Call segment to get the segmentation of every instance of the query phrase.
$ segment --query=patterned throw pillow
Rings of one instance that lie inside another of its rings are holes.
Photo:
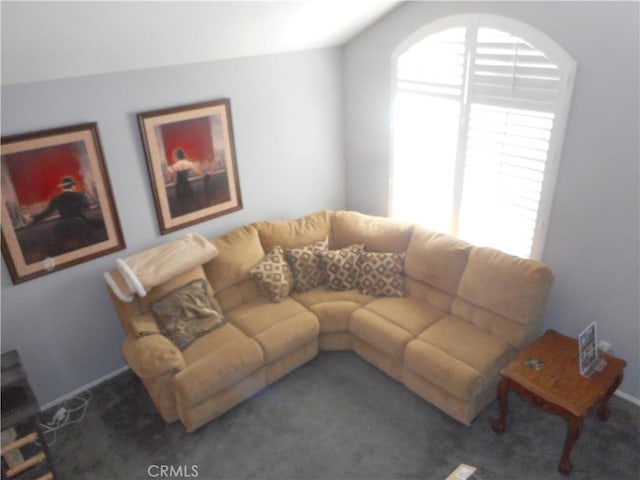
[[[363,252],[361,258],[361,274],[359,282],[359,290],[363,293],[378,297],[385,296],[405,296],[406,294],[403,273],[403,267],[404,253],[393,253]]]
[[[325,284],[329,289],[336,290],[345,290],[352,289],[357,287],[360,275],[360,269],[359,260],[364,248],[364,244],[356,244],[337,250],[330,250],[322,253],[325,270]]]
[[[201,336],[223,325],[225,321],[221,313],[217,311],[208,295],[207,282],[203,279],[197,279],[170,292],[149,304],[149,310],[154,314],[161,333],[171,340],[180,350],[184,350],[194,341]]]
[[[284,250],[286,258],[290,267],[295,281],[293,289],[297,292],[303,292],[316,287],[321,284],[324,278],[324,269],[322,261],[322,253],[328,250],[328,243],[326,239],[318,241],[304,247]]]
[[[284,255],[283,249],[279,246],[275,246],[263,259],[263,260],[250,270],[251,275],[255,278],[261,290],[270,301],[278,303],[283,301],[289,295],[293,282],[293,276]]]

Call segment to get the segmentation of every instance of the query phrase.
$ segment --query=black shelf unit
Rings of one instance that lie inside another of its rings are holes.
[[[8,444],[2,447],[1,480],[56,480],[57,476],[52,462],[49,451],[38,421],[39,407],[37,400],[28,382],[27,376],[22,367],[17,350],[13,350],[1,355],[1,428],[3,432],[12,428],[16,431],[16,440],[10,443],[16,447],[9,449]],[[21,464],[14,464],[10,465],[6,458],[10,451],[18,450],[24,460]]]

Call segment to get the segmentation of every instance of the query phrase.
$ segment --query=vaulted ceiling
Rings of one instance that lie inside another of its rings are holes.
[[[92,1],[46,2],[4,1],[0,2],[2,85],[23,83],[164,66],[203,62],[240,57],[261,55],[341,45],[396,6],[399,2],[374,0],[248,1],[210,1],[188,2],[168,1],[102,2]]]

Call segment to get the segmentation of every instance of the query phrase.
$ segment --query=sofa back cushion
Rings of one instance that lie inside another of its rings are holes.
[[[262,221],[253,224],[258,233],[263,248],[265,252],[269,252],[276,246],[280,246],[285,249],[297,248],[305,246],[317,241],[325,239],[329,234],[333,212],[326,210],[293,220],[287,221]]]
[[[439,290],[452,295],[457,293],[461,277],[465,269],[472,246],[465,242],[448,235],[430,230],[417,225],[413,231],[406,253],[404,270],[405,274],[416,280],[426,283]]]
[[[525,325],[481,307],[471,303],[459,297],[454,297],[452,303],[450,311],[452,315],[472,323],[495,336],[499,337],[516,350],[518,350],[535,339],[538,336],[542,326],[542,317]]]
[[[542,317],[553,278],[551,270],[545,265],[537,261],[516,257],[488,247],[474,247],[470,253],[468,262],[461,279],[457,294],[461,298],[473,304],[524,325],[534,322]]]
[[[260,291],[256,282],[253,278],[248,278],[215,293],[215,297],[219,304],[223,313],[225,313],[245,303],[252,301],[260,295]]]
[[[265,254],[260,242],[257,230],[252,226],[244,226],[231,231],[225,235],[212,240],[218,251],[218,256],[204,265],[204,270],[213,288],[216,293],[250,277],[250,269],[261,261]]]
[[[445,312],[450,313],[452,304],[455,296],[432,286],[425,282],[415,279],[408,275],[404,275],[405,287],[408,295],[418,298],[426,302],[435,307],[439,310]]]
[[[413,224],[398,221],[383,217],[372,216],[350,211],[339,211],[334,214],[332,223],[331,236],[329,245],[331,249],[340,249],[355,244],[364,244],[367,251],[401,253],[406,251],[413,228]]]

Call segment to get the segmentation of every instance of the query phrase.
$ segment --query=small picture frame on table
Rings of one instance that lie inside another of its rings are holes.
[[[579,364],[580,374],[587,377],[591,376],[595,370],[602,370],[607,363],[600,359],[597,344],[597,327],[595,322],[593,322],[581,332],[578,337],[579,357]]]

